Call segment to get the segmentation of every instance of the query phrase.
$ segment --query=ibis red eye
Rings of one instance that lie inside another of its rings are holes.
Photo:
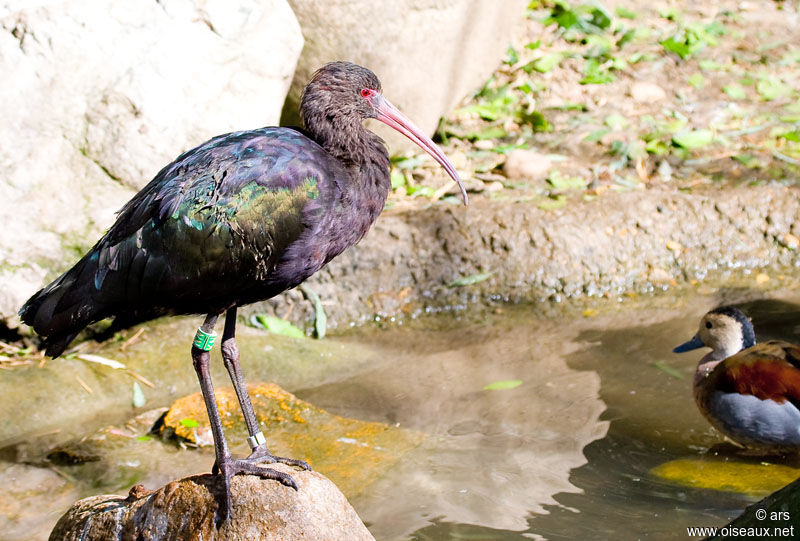
[[[363,88],[361,91],[361,96],[365,98],[371,96],[372,92],[371,90],[367,88]]]

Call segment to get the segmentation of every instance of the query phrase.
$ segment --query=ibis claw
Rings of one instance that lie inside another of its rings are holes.
[[[222,500],[218,502],[219,506],[218,521],[222,523],[226,522],[232,515],[231,480],[235,475],[244,474],[256,475],[264,479],[275,480],[288,487],[298,490],[298,486],[292,476],[286,473],[269,468],[259,466],[257,462],[253,462],[248,459],[233,459],[229,457],[220,464],[216,462],[212,469],[212,474],[221,477],[223,488]],[[275,460],[269,463],[281,462],[279,460]]]

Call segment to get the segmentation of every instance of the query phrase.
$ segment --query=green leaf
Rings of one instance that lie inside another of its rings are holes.
[[[796,101],[796,102],[785,105],[784,108],[787,112],[794,113],[800,113],[800,101]]]
[[[770,101],[787,95],[791,92],[791,88],[776,77],[770,76],[759,80],[756,85],[756,89],[765,101]]]
[[[610,73],[607,67],[596,58],[590,58],[585,62],[583,70],[584,74],[584,78],[580,82],[580,84],[603,84],[613,82],[617,78],[612,74]]]
[[[482,130],[470,132],[464,135],[467,140],[475,140],[496,139],[504,137],[509,134],[502,126],[498,125],[499,126],[490,126]]]
[[[584,42],[587,46],[587,50],[582,54],[586,58],[595,58],[606,57],[614,45],[612,41],[608,36],[602,35],[589,35],[584,40]]]
[[[453,288],[455,287],[459,287],[476,284],[486,280],[494,274],[494,270],[490,272],[476,274],[469,276],[465,277],[455,280],[447,286]]]
[[[615,11],[618,16],[622,18],[629,19],[634,19],[639,15],[635,12],[622,6],[618,6]]]
[[[563,176],[557,169],[553,169],[549,174],[546,181],[556,190],[561,191],[565,191],[575,189],[582,189],[586,187],[587,181],[580,177],[575,177]]]
[[[715,71],[726,70],[728,67],[724,65],[713,60],[705,59],[698,62],[699,67],[704,71]]]
[[[691,86],[697,89],[700,89],[706,86],[706,81],[704,77],[701,73],[696,73],[689,77],[688,81]]]
[[[569,5],[565,2],[556,1],[551,13],[550,17],[545,20],[543,24],[547,25],[555,23],[560,27],[567,30],[578,23],[578,17],[575,12],[571,10]]]
[[[142,435],[137,437],[137,440],[143,442],[148,442],[153,440],[153,437],[148,435]]]
[[[617,48],[621,49],[625,45],[636,37],[637,33],[636,29],[630,29],[623,34],[616,43]]]
[[[408,186],[406,190],[406,195],[413,197],[431,197],[435,192],[433,188],[429,186],[415,185],[413,186]]]
[[[706,129],[699,129],[701,130],[687,131],[683,131],[675,134],[672,138],[672,143],[684,149],[691,150],[703,147],[709,145],[713,140],[713,131]]]
[[[554,197],[552,196],[543,199],[537,202],[537,207],[543,210],[554,210],[565,206],[567,202],[566,196],[562,195],[559,195]]]
[[[741,100],[746,98],[746,92],[744,88],[739,84],[733,83],[734,84],[727,85],[723,87],[723,91],[731,98]]]
[[[538,59],[533,61],[530,65],[533,70],[542,73],[546,73],[557,67],[564,57],[562,53],[549,53]]]
[[[623,129],[628,126],[628,120],[623,116],[619,114],[611,114],[606,116],[604,120],[604,124],[613,130],[619,130]]]
[[[513,46],[509,46],[506,54],[507,58],[504,62],[508,65],[512,65],[516,64],[519,60],[518,54],[516,50]]]
[[[187,428],[195,428],[199,426],[199,422],[194,419],[190,418],[184,418],[179,421],[179,424]]]
[[[672,52],[684,59],[690,55],[690,47],[683,39],[677,39],[674,35],[660,42],[663,48],[667,51]]]
[[[740,163],[747,167],[753,168],[760,167],[761,163],[759,159],[755,156],[751,154],[740,154],[738,155],[734,155],[733,158]]]
[[[542,113],[537,111],[527,112],[523,111],[519,111],[516,117],[520,124],[525,125],[530,125],[535,132],[546,132],[552,130],[552,126],[550,123]]]
[[[323,305],[319,296],[312,290],[303,284],[300,288],[304,295],[313,302],[315,311],[315,318],[314,322],[315,328],[315,335],[317,339],[323,339],[326,333],[327,317]]]
[[[146,403],[146,399],[142,390],[138,382],[133,382],[132,391],[132,403],[134,407],[139,408],[143,407]]]
[[[677,7],[670,6],[664,8],[659,11],[659,16],[666,19],[671,20],[678,20],[680,17],[680,12]]]
[[[591,132],[583,139],[586,141],[593,142],[597,142],[601,140],[606,134],[610,133],[611,130],[607,128],[603,128]]]
[[[685,379],[684,374],[680,372],[676,369],[669,365],[664,361],[656,361],[651,363],[652,365],[666,373],[671,376],[677,379]]]
[[[488,384],[483,387],[483,390],[504,390],[513,389],[522,385],[523,381],[521,380],[500,380]]]
[[[800,142],[800,130],[795,130],[793,131],[786,132],[778,136],[788,141],[795,142]]]
[[[263,314],[256,314],[251,318],[257,326],[261,326],[269,332],[294,338],[305,338],[306,336],[303,331],[288,321],[274,316],[261,313]]]
[[[390,174],[391,186],[393,190],[397,189],[406,185],[406,179],[404,174],[397,168],[393,167]]]
[[[668,153],[670,149],[669,145],[661,139],[652,139],[645,144],[645,149],[648,153],[656,155],[664,155]]]

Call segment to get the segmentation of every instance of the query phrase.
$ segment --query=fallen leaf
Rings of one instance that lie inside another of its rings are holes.
[[[664,361],[659,361],[651,362],[650,364],[655,367],[673,377],[677,379],[685,379],[684,373],[683,374],[673,367],[669,365]]]
[[[668,242],[667,240],[666,247],[671,251],[678,252],[683,250],[683,246],[678,242],[673,240],[669,240]]]
[[[452,288],[475,284],[484,281],[493,275],[494,271],[486,273],[482,273],[476,274],[458,279],[447,285]]]
[[[132,391],[132,403],[134,407],[139,408],[143,407],[146,403],[146,399],[142,390],[140,386],[137,382],[133,382]]]
[[[98,364],[104,365],[116,369],[124,369],[127,367],[120,362],[97,355],[91,354],[77,354],[76,357],[85,361],[92,362]]]
[[[503,390],[512,389],[519,386],[524,382],[521,380],[501,380],[485,385],[482,390]]]
[[[264,328],[271,333],[278,334],[295,338],[305,338],[306,336],[304,332],[290,322],[277,317],[265,314],[256,314],[250,319],[253,323]]]

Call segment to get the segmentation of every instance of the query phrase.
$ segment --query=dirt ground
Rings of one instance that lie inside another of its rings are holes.
[[[531,201],[545,209],[562,206],[581,198],[601,197],[608,191],[672,188],[689,191],[710,187],[777,182],[794,185],[800,175],[800,6],[797,2],[680,2],[623,0],[618,2],[532,2],[527,17],[505,59],[488,83],[442,121],[438,138],[468,180],[471,190],[493,200]],[[415,199],[436,198],[446,179],[432,162],[409,158],[396,160],[394,205],[409,206],[408,195]],[[505,169],[515,149],[532,149],[540,153],[537,179],[515,174],[520,168]]]

